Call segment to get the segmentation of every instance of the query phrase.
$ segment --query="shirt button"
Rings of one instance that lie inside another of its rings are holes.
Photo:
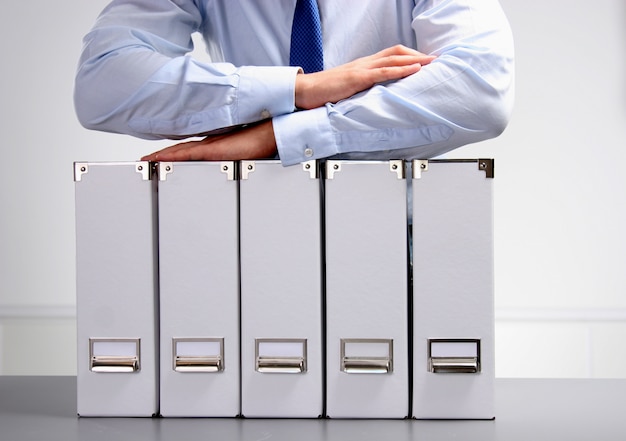
[[[271,113],[266,109],[265,109],[261,112],[261,116],[263,119],[267,119],[271,117]]]
[[[309,158],[313,156],[313,149],[309,148],[306,148],[304,151],[304,156],[308,158]]]

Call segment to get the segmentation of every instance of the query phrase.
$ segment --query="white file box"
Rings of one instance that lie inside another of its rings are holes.
[[[156,329],[157,297],[156,206],[151,167],[148,162],[126,163],[74,163],[75,171],[77,311],[77,413],[82,416],[151,416],[158,413],[158,375]]]
[[[190,163],[159,163],[158,199],[159,204],[160,342],[161,375],[160,380],[160,408],[162,416],[195,417],[225,417],[238,415],[240,410],[239,375],[239,285],[238,262],[238,184],[235,178],[235,162],[194,162]]]
[[[284,167],[277,161],[242,161],[240,176],[241,311],[242,329],[241,349],[242,365],[242,414],[247,417],[319,417],[323,412],[321,219],[320,183],[317,164],[313,161],[290,167]]]
[[[404,174],[405,167],[403,161],[327,161],[325,186],[327,345],[327,415],[332,418],[406,418],[409,411],[408,315],[407,208],[407,184]]]
[[[494,325],[493,302],[493,233],[492,204],[493,160],[432,160],[413,162],[413,346],[414,350],[413,381],[413,417],[420,419],[494,419]]]

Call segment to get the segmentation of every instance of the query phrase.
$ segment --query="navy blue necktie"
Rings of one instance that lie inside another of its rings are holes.
[[[306,74],[323,70],[323,57],[321,25],[319,11],[316,0],[297,0],[292,28],[290,58],[290,66],[301,66]]]

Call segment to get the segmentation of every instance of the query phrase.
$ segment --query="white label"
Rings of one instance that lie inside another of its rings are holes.
[[[281,357],[300,358],[304,358],[304,341],[290,342],[266,341],[258,341],[258,357]]]
[[[137,341],[92,341],[92,356],[109,356],[132,357],[138,357],[138,348]]]
[[[444,358],[453,357],[474,358],[478,357],[478,343],[474,341],[468,342],[452,342],[433,341],[430,348],[431,352],[431,357]]]
[[[217,341],[178,341],[176,344],[176,356],[197,356],[201,357],[206,356],[220,356],[222,352],[221,349],[221,342]]]
[[[390,341],[376,342],[367,341],[363,342],[346,341],[344,344],[344,353],[345,357],[358,357],[362,358],[375,357],[390,358]]]

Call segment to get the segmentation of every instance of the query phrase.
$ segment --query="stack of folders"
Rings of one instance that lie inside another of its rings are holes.
[[[78,414],[82,416],[121,416],[293,418],[494,419],[493,217],[492,212],[493,160],[361,161],[312,161],[286,168],[277,161],[151,163],[145,162],[78,162],[74,164],[77,248]]]

